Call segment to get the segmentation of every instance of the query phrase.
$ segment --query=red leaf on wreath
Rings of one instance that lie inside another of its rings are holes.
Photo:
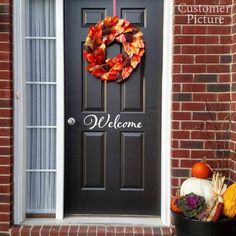
[[[89,71],[93,71],[93,68],[98,64],[94,63],[91,63],[93,64],[89,64],[87,67],[88,72]]]
[[[94,55],[95,57],[97,62],[100,64],[102,62],[104,62],[106,56],[104,50],[101,48],[99,47],[95,50]]]
[[[113,60],[114,63],[121,64],[123,63],[123,58],[122,54],[118,54]]]
[[[107,65],[109,65],[110,67],[114,67],[112,66],[116,63],[111,59],[109,57],[106,61]]]
[[[107,80],[116,80],[119,72],[114,70],[115,71],[110,71],[108,74]]]
[[[118,23],[119,19],[118,16],[115,16],[111,18],[110,24],[114,26]]]
[[[96,77],[100,77],[104,74],[104,70],[100,68],[98,69],[96,69],[90,73]]]

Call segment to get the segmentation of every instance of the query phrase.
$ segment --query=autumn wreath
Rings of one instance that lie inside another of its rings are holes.
[[[102,80],[115,80],[119,82],[129,77],[132,72],[138,65],[145,51],[144,46],[145,48],[144,42],[142,38],[143,35],[141,31],[132,25],[129,21],[123,19],[119,19],[116,15],[115,17],[108,16],[102,21],[98,22],[95,26],[91,26],[88,33],[85,44],[83,53],[84,57],[88,62],[88,66],[87,68],[90,73],[96,77]],[[117,42],[122,44],[124,51],[123,53],[117,55],[113,58],[106,58],[106,47],[113,42]]]

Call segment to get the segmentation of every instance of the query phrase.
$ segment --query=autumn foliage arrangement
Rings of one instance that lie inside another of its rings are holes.
[[[143,34],[139,29],[135,27],[128,21],[124,19],[120,19],[116,16],[112,17],[108,15],[105,19],[99,22],[94,26],[90,27],[85,43],[83,55],[88,63],[87,69],[92,75],[102,80],[115,81],[120,82],[124,80],[129,77],[132,72],[137,66],[140,62],[143,55],[144,55],[145,49],[143,38],[142,40]],[[123,52],[117,55],[113,58],[106,58],[106,47],[114,42],[122,44],[123,48]]]
[[[224,176],[218,172],[213,172],[212,178],[207,180],[211,175],[212,171],[209,165],[208,166],[204,159],[202,162],[198,162],[193,165],[192,170],[192,176],[183,182],[180,189],[180,196],[176,197],[177,196],[172,197],[171,206],[172,211],[178,214],[182,214],[186,217],[195,219],[206,222],[215,222],[222,218],[229,217],[227,218],[232,218],[236,217],[236,183],[234,183],[229,186],[225,185],[225,176]]]

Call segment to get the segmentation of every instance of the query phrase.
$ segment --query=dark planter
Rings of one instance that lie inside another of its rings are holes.
[[[177,236],[236,236],[236,218],[228,219],[230,218],[223,218],[216,222],[205,222],[193,219],[190,219],[179,214],[172,212],[174,223],[176,230]]]

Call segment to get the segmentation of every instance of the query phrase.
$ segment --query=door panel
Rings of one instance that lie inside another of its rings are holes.
[[[66,125],[65,186],[65,214],[149,214],[160,215],[160,140],[161,128],[160,124],[161,114],[161,88],[162,46],[162,0],[117,0],[117,15],[128,20],[136,26],[140,28],[144,35],[146,53],[143,57],[141,62],[129,78],[122,83],[100,81],[86,71],[87,64],[82,55],[83,47],[90,26],[112,14],[113,0],[98,0],[94,1],[84,0],[66,0],[65,5],[65,45],[66,97],[66,120],[70,117],[75,117],[76,123],[72,126]],[[113,57],[122,51],[122,45],[115,43],[107,47],[107,57]]]
[[[105,142],[105,133],[101,132],[84,132],[83,135],[83,139],[82,148],[83,146],[82,164],[83,168],[82,173],[82,180],[83,184],[82,187],[83,189],[88,188],[86,189],[97,188],[105,188],[105,146],[104,148]],[[95,159],[94,153],[96,153],[96,157]]]
[[[122,132],[121,135],[121,186],[121,190],[128,190],[139,189],[143,191],[144,189],[144,136],[142,132],[133,133],[131,132]]]

